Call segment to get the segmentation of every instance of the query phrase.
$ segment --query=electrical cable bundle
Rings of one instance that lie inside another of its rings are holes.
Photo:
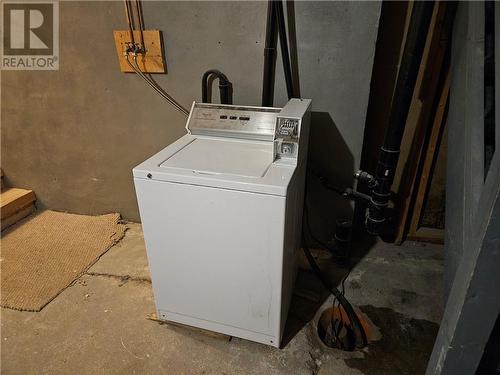
[[[346,313],[350,322],[357,339],[355,347],[363,347],[367,345],[367,338],[363,327],[359,319],[352,306],[342,293],[334,286],[326,275],[320,269],[306,244],[304,243],[302,247],[306,257],[312,269],[324,286],[335,298]],[[345,278],[342,283],[345,281]]]
[[[178,110],[186,115],[189,115],[189,111],[181,105],[164,90],[154,81],[152,77],[147,77],[140,69],[137,63],[137,54],[134,53],[133,64],[130,61],[129,56],[129,52],[125,52],[125,58],[128,64],[134,71],[137,74],[159,95]]]
[[[304,207],[304,216],[307,232],[307,236],[311,239],[317,244],[330,252],[333,258],[340,263],[344,263],[349,259],[348,254],[342,254],[338,253],[338,249],[331,245],[318,238],[313,232],[310,224],[309,213],[309,207],[307,202],[305,200]]]
[[[343,350],[347,350],[340,338],[340,333],[343,326],[343,322],[344,322],[343,318],[342,309],[340,303],[335,295],[332,304],[332,310],[331,323],[332,331],[336,341],[339,345]],[[341,293],[345,298],[345,282],[349,275],[351,271],[351,267],[349,265],[349,269],[346,275],[342,278],[341,283]],[[336,322],[334,316],[335,308],[337,307],[340,317]]]
[[[180,104],[170,95],[154,80],[150,74],[146,75],[140,68],[137,62],[137,54],[146,54],[146,49],[144,41],[144,25],[140,0],[135,0],[135,5],[137,16],[137,23],[139,27],[140,42],[136,43],[134,38],[135,20],[132,4],[130,0],[124,0],[125,10],[129,30],[129,34],[131,42],[126,51],[125,52],[125,59],[132,70],[137,74],[159,95],[178,110],[188,116],[190,112]],[[133,65],[128,56],[131,52],[133,55]]]
[[[324,286],[334,297],[332,313],[332,332],[336,341],[342,349],[347,350],[351,348],[345,348],[339,337],[339,333],[343,325],[342,309],[345,311],[355,336],[355,347],[363,347],[367,345],[367,338],[363,327],[359,319],[352,306],[345,297],[345,282],[350,272],[351,267],[349,267],[349,272],[343,278],[341,282],[342,288],[342,292],[337,289],[326,275],[321,271],[305,241],[307,229],[309,236],[320,245],[331,252],[333,256],[339,259],[339,255],[329,246],[314,236],[311,230],[309,220],[307,200],[307,185],[305,192],[304,206],[305,222],[303,226],[303,243],[302,247],[306,257],[313,271]],[[338,302],[340,320],[337,324],[334,322],[333,315],[335,306]],[[349,258],[346,253],[342,259]]]

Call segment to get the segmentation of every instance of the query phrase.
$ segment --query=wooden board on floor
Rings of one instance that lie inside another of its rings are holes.
[[[21,209],[12,215],[1,220],[1,229],[2,231],[9,227],[28,216],[33,213],[36,209],[34,204],[32,203],[27,206]]]
[[[410,240],[423,242],[427,242],[439,244],[444,244],[444,230],[442,229],[424,227],[420,227],[417,231],[413,233],[409,233],[407,239]]]
[[[1,216],[2,221],[20,211],[31,204],[35,202],[36,198],[34,192],[30,190],[15,188],[7,188],[1,192],[0,196]]]

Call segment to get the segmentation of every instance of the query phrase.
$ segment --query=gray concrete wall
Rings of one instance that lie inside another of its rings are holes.
[[[92,214],[114,211],[120,212],[126,219],[139,220],[131,173],[133,167],[184,134],[185,118],[162,100],[134,75],[121,73],[118,66],[112,31],[126,28],[122,2],[60,2],[60,71],[4,71],[1,78],[2,100],[2,165],[9,184],[34,189],[40,206],[58,210]],[[313,99],[314,112],[310,160],[337,181],[350,184],[352,172],[359,164],[380,8],[379,2],[297,2],[295,7],[301,89],[302,96]],[[169,74],[156,77],[159,83],[187,108],[193,100],[201,100],[200,80],[202,73],[209,68],[218,68],[228,75],[234,86],[234,104],[260,105],[266,12],[267,4],[263,2],[148,2],[143,3],[146,28],[163,30]],[[278,60],[275,104],[279,106],[287,102],[281,66]],[[339,204],[330,193],[323,193],[327,204],[316,205],[329,209]]]
[[[489,168],[485,170],[485,105],[485,4],[477,2],[464,2],[459,4],[455,18],[451,57],[451,81],[449,111],[447,124],[448,135],[444,280],[446,297],[445,310],[426,374],[458,374],[491,373],[486,369],[476,372],[489,338],[493,349],[498,344],[496,335],[490,336],[500,313],[500,295],[497,290],[500,283],[500,192],[500,111],[500,61],[495,58],[495,93],[494,97],[495,119],[494,126],[495,148]],[[498,370],[498,352],[485,359]],[[500,25],[496,22],[494,37],[497,42],[500,37]],[[500,56],[500,44],[495,43],[494,56]],[[500,8],[495,7],[495,19],[500,18]]]

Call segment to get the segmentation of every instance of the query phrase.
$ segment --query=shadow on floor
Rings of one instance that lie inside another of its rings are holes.
[[[305,240],[311,248],[319,247],[323,244],[333,245],[336,220],[343,219],[353,220],[353,206],[350,201],[337,192],[333,191],[322,184],[319,177],[325,178],[338,190],[342,191],[353,186],[354,164],[354,158],[337,125],[328,112],[311,112],[311,130],[309,143],[308,170],[306,184],[305,213],[303,220],[306,235]],[[309,267],[303,257],[302,262],[302,268],[299,272],[282,342],[283,347],[314,317],[317,311],[327,298],[329,294],[313,273],[308,271]],[[356,240],[351,243],[348,260],[341,254],[344,259],[335,258],[326,251],[314,251],[319,267],[329,276],[334,285],[339,285],[348,272],[368,253],[375,243],[375,238],[364,234],[360,236],[357,234]],[[356,233],[364,232],[356,229]]]
[[[283,335],[281,346],[282,348],[286,347],[296,334],[313,319],[316,313],[329,295],[312,273],[303,270],[299,270],[295,287]]]
[[[436,336],[439,328],[438,324],[425,320],[410,318],[387,308],[379,308],[371,306],[360,306],[361,309],[381,331],[383,336],[381,340],[371,343],[364,359],[356,358],[344,359],[349,367],[358,369],[364,373],[372,375],[393,374],[424,374],[431,354]]]
[[[318,310],[328,298],[330,294],[325,288],[314,273],[310,270],[305,257],[301,254],[299,269],[293,295],[287,320],[285,327],[281,346],[284,348],[302,328],[314,318]],[[331,258],[330,254],[325,251],[314,249],[311,252],[319,266],[328,276],[332,280],[335,285],[340,285],[343,278],[348,274],[349,270],[347,266],[334,263]]]

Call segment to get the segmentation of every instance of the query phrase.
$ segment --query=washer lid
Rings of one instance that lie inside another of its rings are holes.
[[[255,178],[260,178],[264,175],[274,159],[273,146],[273,142],[254,142],[235,140],[224,140],[200,138],[196,138],[185,146],[162,163],[159,167],[170,168],[186,169],[198,174],[209,175],[231,175]]]
[[[272,161],[272,142],[254,141],[223,138],[216,138],[186,134],[133,169],[134,179],[146,179],[161,182],[176,183],[264,194],[279,196],[286,196],[290,182],[295,174],[297,164],[289,164],[284,160]]]

